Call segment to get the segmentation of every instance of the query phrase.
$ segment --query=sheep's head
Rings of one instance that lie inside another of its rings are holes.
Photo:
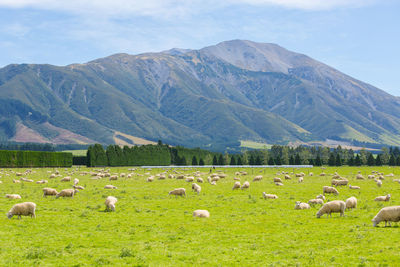
[[[319,211],[316,213],[316,217],[319,218],[321,217],[321,212]]]
[[[10,212],[9,211],[6,215],[8,219],[11,219],[13,216],[14,215]]]
[[[375,228],[379,222],[379,221],[376,216],[372,219],[373,225]]]

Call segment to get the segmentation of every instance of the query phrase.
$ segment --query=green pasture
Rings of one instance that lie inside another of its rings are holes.
[[[162,169],[128,171],[129,167],[111,168],[109,173],[134,173],[131,178],[120,178],[116,181],[110,181],[106,178],[92,180],[90,175],[80,175],[84,171],[94,171],[99,168],[67,168],[59,168],[61,176],[50,180],[50,175],[55,169],[33,169],[33,173],[23,176],[36,181],[46,179],[50,182],[45,185],[25,182],[13,183],[13,179],[19,179],[14,172],[23,172],[27,169],[2,169],[0,175],[0,226],[0,266],[193,266],[396,266],[400,264],[400,228],[394,224],[390,227],[384,227],[384,223],[374,228],[371,220],[382,207],[400,204],[400,184],[392,180],[400,178],[400,168],[382,167],[353,167],[298,169],[245,169],[249,175],[240,177],[242,182],[249,180],[250,189],[232,191],[236,169],[217,168],[214,172],[222,171],[229,176],[213,185],[206,182],[200,185],[203,191],[198,195],[191,191],[191,184],[183,180],[169,179],[146,182],[146,171],[154,175],[163,171]],[[328,200],[344,200],[353,195],[359,200],[357,209],[346,212],[345,218],[333,213],[332,218],[323,217],[318,220],[315,215],[319,207],[313,207],[308,210],[294,210],[295,201],[306,202],[321,193],[323,185],[329,185],[335,171],[350,180],[350,184],[360,186],[362,190],[351,190],[347,187],[339,187],[339,196],[327,195]],[[86,187],[73,198],[42,197],[42,188],[51,187],[59,190],[72,187],[72,182],[59,182],[65,175],[80,179],[79,185]],[[13,204],[31,200],[37,204],[36,219],[27,217],[7,219],[6,214]],[[366,177],[373,169],[385,174],[394,173],[395,177],[386,177],[381,188]],[[297,173],[303,171],[306,175],[302,184],[291,174],[292,180],[284,180],[283,175],[275,175],[282,170]],[[117,197],[116,212],[105,212],[104,200],[109,195]],[[211,218],[192,218],[192,212],[197,209],[206,209],[211,213]],[[187,198],[169,196],[168,191],[181,187],[186,188]],[[374,197],[389,193],[393,196],[389,202],[376,203]],[[262,192],[277,194],[279,198],[275,200],[263,200]],[[11,193],[20,194],[23,199],[11,200],[3,197]],[[192,174],[195,170],[167,169],[168,173],[181,172]],[[284,186],[278,187],[272,182],[275,176],[282,178]],[[202,179],[207,180],[209,169],[199,169]],[[360,169],[366,180],[356,180],[355,176]],[[116,185],[119,189],[109,190],[102,188],[108,184]],[[255,175],[264,175],[261,182],[252,182]],[[327,173],[325,177],[318,176],[323,171]],[[308,176],[311,171],[315,176]]]

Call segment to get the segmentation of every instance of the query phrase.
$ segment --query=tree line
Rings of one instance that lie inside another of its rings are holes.
[[[0,150],[0,167],[72,167],[73,158],[72,153],[57,152],[35,151],[18,151]]]

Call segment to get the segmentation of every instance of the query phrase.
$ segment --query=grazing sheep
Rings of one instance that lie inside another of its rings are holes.
[[[323,189],[323,193],[325,196],[325,193],[329,194],[333,193],[331,194],[339,195],[339,193],[336,188],[327,186],[324,186]]]
[[[236,177],[232,178],[236,181],[240,181],[240,178]]]
[[[279,186],[283,186],[284,184],[280,182],[275,182],[275,185]]]
[[[104,189],[117,189],[117,187],[112,185],[106,185],[105,184]]]
[[[193,182],[194,181],[194,177],[188,177],[184,180],[187,182]]]
[[[82,186],[79,186],[73,185],[74,190],[75,189],[83,190],[86,189]]]
[[[245,181],[241,187],[241,190],[246,189],[248,189],[250,186],[250,184],[247,180],[246,183]]]
[[[301,177],[298,178],[298,182],[301,183],[302,183],[304,179],[302,175]]]
[[[219,173],[221,174],[218,174],[219,178],[223,178],[222,179],[227,177],[227,175],[223,173]]]
[[[213,185],[216,185],[216,181],[213,181],[209,184]]]
[[[378,187],[381,187],[382,185],[382,181],[380,180],[376,180],[376,183]]]
[[[49,178],[51,179],[56,178],[56,174],[51,174]]]
[[[346,208],[346,203],[343,201],[339,200],[336,200],[332,201],[325,203],[317,213],[316,215],[319,219],[322,215],[327,214],[327,216],[331,216],[332,217],[331,213],[340,213],[340,216],[344,216],[344,212]]]
[[[13,199],[21,199],[21,196],[17,194],[6,194],[6,198]]]
[[[220,177],[218,176],[212,176],[211,178],[211,182],[216,182],[220,180]]]
[[[236,182],[235,182],[232,188],[232,190],[239,189],[241,186],[240,182],[238,181]]]
[[[44,193],[43,197],[46,197],[48,195],[57,195],[58,193],[56,189],[50,188],[43,188],[43,193]]]
[[[391,196],[391,194],[387,194],[386,196],[379,196],[374,199],[374,201],[383,201],[388,202],[390,200]]]
[[[186,177],[183,175],[179,175],[175,178],[178,179],[184,179]]]
[[[166,178],[165,174],[161,174],[160,176],[159,174],[158,180],[165,180]]]
[[[273,194],[266,194],[264,191],[263,194],[264,199],[276,199],[279,197],[277,195]]]
[[[198,177],[197,180],[197,182],[202,183],[204,182],[202,178]]]
[[[11,208],[7,214],[7,216],[10,220],[13,216],[18,215],[19,220],[21,217],[22,216],[29,216],[29,215],[33,218],[37,217],[35,215],[36,204],[32,202],[24,202],[22,203],[16,204]]]
[[[169,195],[182,196],[182,197],[185,196],[186,198],[186,192],[185,188],[179,188],[175,189],[169,192]]]
[[[296,201],[295,208],[293,209],[297,210],[310,209],[310,205],[306,203],[298,201]]]
[[[365,179],[361,174],[357,174],[356,177],[357,180],[364,180]]]
[[[325,176],[327,175],[323,172],[319,175],[321,176]]]
[[[154,180],[154,176],[149,176],[146,181],[149,182],[153,182]]]
[[[311,172],[310,171],[309,176],[313,176],[313,172]]]
[[[391,222],[396,222],[400,221],[400,206],[388,206],[390,207],[385,207],[381,209],[373,219],[372,218],[373,226],[375,227],[382,221],[386,222],[385,223],[385,227],[387,226],[387,222],[389,222],[389,226],[391,226]]]
[[[264,176],[259,175],[257,176],[255,176],[253,180],[253,182],[257,181],[261,181],[263,177]]]
[[[79,183],[79,179],[75,178],[74,180],[74,184],[72,185],[77,185]]]
[[[316,199],[321,199],[325,201],[325,196],[322,194],[318,194],[320,195],[316,196]]]
[[[45,184],[49,182],[46,180],[39,180],[41,181],[37,181],[36,184]]]
[[[120,176],[121,177],[125,177],[127,175],[125,173],[121,173]]]
[[[68,176],[63,178],[59,181],[63,182],[67,182],[71,181],[71,177]]]
[[[109,181],[114,180],[118,180],[118,176],[116,175],[112,175],[109,177]]]
[[[368,179],[375,179],[375,175],[368,175]]]
[[[193,183],[192,186],[192,190],[196,192],[197,192],[198,195],[201,191],[201,186],[197,185],[199,184]]]
[[[59,192],[56,196],[56,198],[63,197],[69,197],[73,198],[73,196],[79,191],[76,189],[63,189],[63,190]]]
[[[359,186],[355,186],[349,185],[349,189],[360,189],[360,187]]]
[[[22,176],[22,173],[17,172],[16,175],[17,176]]]
[[[31,179],[23,178],[23,176],[20,180],[27,182],[35,182]]]
[[[348,184],[348,180],[347,179],[343,179],[337,180],[339,179],[333,179],[331,183],[332,186],[344,186]]]
[[[290,180],[292,178],[290,176],[286,174],[284,177],[286,180]]]
[[[13,183],[22,183],[20,182],[22,181],[18,180],[13,179]]]
[[[108,196],[106,199],[105,203],[106,209],[107,210],[115,211],[115,205],[118,200],[116,200],[118,199],[112,196]]]
[[[208,218],[210,217],[210,213],[206,210],[195,210],[193,213],[193,217]]]
[[[345,203],[346,205],[346,209],[352,209],[357,207],[357,199],[355,197],[351,197],[347,199]]]
[[[282,183],[282,180],[278,177],[274,177],[274,180],[273,178],[274,183]]]
[[[322,199],[318,198],[319,199],[312,199],[308,201],[308,204],[313,205],[322,204],[320,205],[324,204],[324,201]]]

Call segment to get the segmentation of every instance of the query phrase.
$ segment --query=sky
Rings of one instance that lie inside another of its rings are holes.
[[[85,62],[118,53],[134,54],[163,51],[174,47],[197,49],[227,40],[242,39],[267,43],[275,43],[295,52],[302,53],[331,66],[355,78],[371,84],[393,95],[400,96],[400,0],[394,0],[148,0],[70,0],[66,1],[44,0],[0,0],[0,68],[12,63],[26,63],[62,65]]]

